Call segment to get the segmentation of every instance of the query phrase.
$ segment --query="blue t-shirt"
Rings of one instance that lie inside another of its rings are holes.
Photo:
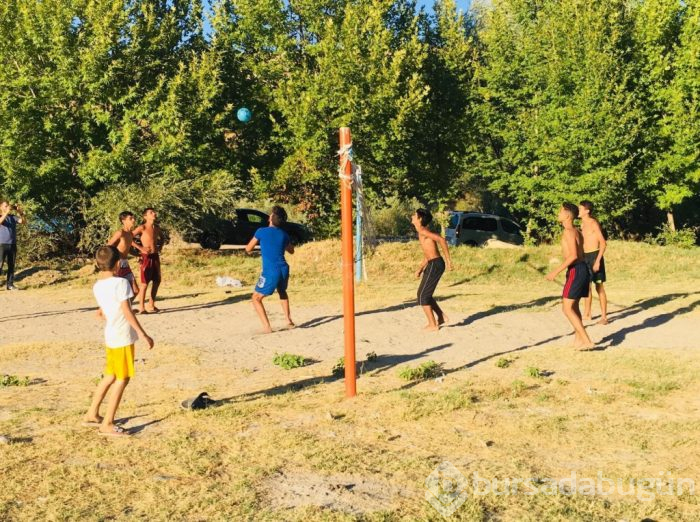
[[[268,268],[273,268],[282,265],[286,265],[285,254],[285,249],[290,241],[288,234],[282,229],[275,227],[264,227],[258,229],[253,236],[260,242],[263,270],[264,272]]]
[[[18,220],[16,216],[12,215],[7,215],[4,220],[0,225],[0,244],[12,244],[16,243],[16,228]]]

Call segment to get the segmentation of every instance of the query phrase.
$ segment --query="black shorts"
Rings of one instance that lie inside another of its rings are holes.
[[[588,267],[591,280],[591,282],[598,284],[604,283],[606,280],[606,275],[604,258],[601,258],[600,264],[598,272],[593,272],[593,266],[598,255],[599,250],[595,250],[597,251],[589,252],[584,254],[584,259]]]
[[[441,277],[445,270],[445,263],[441,256],[433,259],[428,262],[423,271],[422,279],[417,292],[418,305],[425,306],[433,304],[433,294]]]
[[[565,299],[578,299],[588,297],[590,284],[590,277],[587,264],[583,261],[577,261],[567,269],[566,279],[562,295]]]

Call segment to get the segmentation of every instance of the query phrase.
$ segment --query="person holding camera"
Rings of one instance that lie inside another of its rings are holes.
[[[7,260],[7,290],[18,290],[14,285],[15,260],[17,250],[16,243],[16,230],[17,224],[23,224],[25,221],[23,213],[19,207],[15,205],[10,205],[7,200],[0,201],[0,273]],[[18,215],[10,214],[14,209]]]

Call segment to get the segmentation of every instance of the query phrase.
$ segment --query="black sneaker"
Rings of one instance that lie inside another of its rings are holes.
[[[19,290],[16,286],[12,285],[10,285],[8,286],[7,287],[8,292],[10,290]]]

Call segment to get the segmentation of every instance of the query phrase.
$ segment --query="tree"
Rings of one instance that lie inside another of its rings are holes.
[[[630,15],[623,0],[601,3],[578,0],[499,0],[484,11],[480,33],[483,49],[476,77],[482,102],[479,106],[479,119],[483,133],[480,165],[492,188],[516,216],[524,219],[530,236],[545,237],[553,231],[555,209],[565,200],[591,199],[600,210],[603,220],[615,220],[625,215],[636,204],[635,193],[629,190],[642,146],[643,115],[636,99],[632,83]]]

